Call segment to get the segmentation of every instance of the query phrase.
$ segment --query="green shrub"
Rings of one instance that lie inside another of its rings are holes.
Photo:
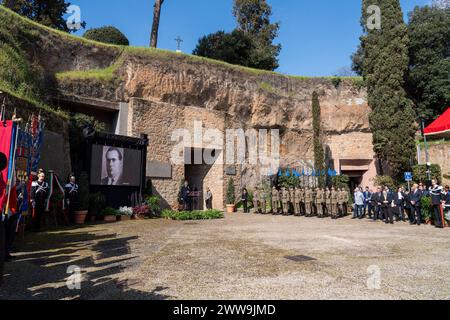
[[[226,198],[227,200],[227,204],[229,205],[233,205],[236,203],[235,192],[234,182],[232,178],[231,177],[228,181],[227,192]]]
[[[434,215],[432,210],[431,197],[427,196],[426,197],[422,197],[421,201],[422,209],[422,219],[425,221],[433,221],[434,219]]]
[[[166,219],[177,220],[203,220],[216,219],[220,219],[224,218],[224,213],[218,210],[198,211],[181,211],[181,212],[169,210],[164,210],[162,213],[161,217]]]
[[[145,201],[149,208],[151,212],[152,216],[156,217],[160,216],[161,212],[161,208],[159,204],[160,198],[157,196],[148,196]]]
[[[340,189],[342,188],[346,190],[352,194],[353,190],[350,190],[349,185],[350,178],[346,175],[338,175],[333,177],[332,178],[332,184],[335,188]]]
[[[426,170],[427,172],[427,166],[425,165],[417,165],[413,167],[413,177],[414,181],[421,182],[425,182],[428,180]],[[431,179],[437,178],[441,183],[442,179],[442,174],[441,167],[437,164],[432,164],[430,168],[431,172]]]
[[[117,209],[109,207],[105,208],[105,209],[101,211],[100,215],[103,216],[111,216],[111,215],[115,216],[120,215],[119,211]]]
[[[392,177],[388,176],[378,176],[374,178],[374,184],[378,186],[383,186],[387,187],[391,190],[396,190],[396,185]]]
[[[106,200],[102,193],[101,192],[97,192],[89,195],[89,211],[91,215],[95,216],[99,215],[100,211],[103,209],[106,204]]]
[[[111,44],[129,46],[129,41],[125,35],[121,31],[116,28],[112,26],[103,26],[105,27],[91,29],[86,32],[83,36],[84,38],[100,42]]]
[[[294,175],[291,174],[289,177],[286,177],[284,173],[281,177],[278,177],[278,183],[280,186],[285,188],[288,189],[295,187],[300,187],[300,177],[298,177]],[[282,170],[282,172],[285,172],[285,170]]]

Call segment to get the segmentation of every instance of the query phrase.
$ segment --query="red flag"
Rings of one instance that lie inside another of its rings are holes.
[[[13,124],[12,121],[3,122],[3,120],[0,124],[0,152],[5,154],[7,158],[9,164],[12,133]],[[7,200],[6,194],[7,190],[6,190],[8,179],[8,167],[6,169],[0,172],[0,213],[4,208],[4,204],[6,204]]]

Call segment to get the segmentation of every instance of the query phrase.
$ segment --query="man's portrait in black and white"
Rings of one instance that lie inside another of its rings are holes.
[[[105,146],[103,149],[102,174],[101,185],[108,185],[115,186],[124,184],[123,178],[124,156],[124,149],[120,148]]]

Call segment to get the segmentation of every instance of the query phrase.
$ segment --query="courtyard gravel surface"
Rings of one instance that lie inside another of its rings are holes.
[[[18,241],[16,259],[6,265],[4,284],[0,291],[0,299],[261,299],[450,299],[450,228],[443,230],[426,225],[413,227],[406,223],[398,223],[393,226],[378,222],[345,218],[338,220],[285,216],[257,215],[237,213],[220,220],[198,221],[141,220],[108,224],[95,224],[36,234],[30,234]],[[79,266],[82,272],[81,290],[71,290],[66,286],[68,266]]]

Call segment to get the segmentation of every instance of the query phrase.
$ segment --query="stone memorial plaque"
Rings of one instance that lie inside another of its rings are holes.
[[[162,178],[171,179],[172,177],[172,164],[168,163],[157,161],[152,160],[147,162],[146,175],[150,178]]]
[[[226,175],[231,176],[236,176],[237,172],[236,173],[236,168],[234,167],[227,167],[226,170]]]

